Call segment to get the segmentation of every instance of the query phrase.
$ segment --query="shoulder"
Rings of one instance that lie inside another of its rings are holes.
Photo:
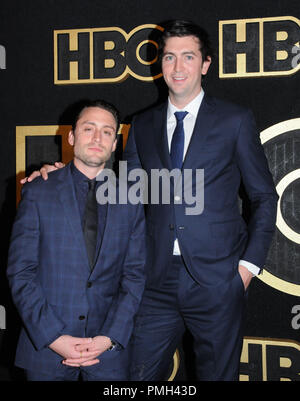
[[[230,101],[214,97],[208,96],[210,95],[205,95],[204,102],[209,105],[215,108],[217,112],[223,113],[229,115],[242,115],[246,114],[251,113],[250,109],[246,107]]]
[[[207,96],[204,99],[204,109],[200,108],[204,112],[211,113],[216,122],[225,129],[234,132],[241,127],[255,127],[256,125],[255,119],[253,114],[251,110],[245,106],[236,104],[236,103],[225,100]]]
[[[44,193],[53,191],[61,181],[63,181],[69,174],[69,165],[49,173],[47,181],[40,176],[34,179],[33,181],[25,183],[22,188],[22,198],[24,195],[39,196]]]
[[[142,122],[144,123],[146,121],[153,120],[154,115],[160,114],[162,115],[166,112],[167,108],[167,102],[164,102],[149,108],[141,112],[135,114],[132,122]]]

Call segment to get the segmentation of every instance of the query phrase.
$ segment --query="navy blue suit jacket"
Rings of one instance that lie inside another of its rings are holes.
[[[252,113],[244,108],[205,95],[200,107],[192,137],[183,164],[183,169],[204,169],[204,211],[198,215],[186,215],[186,207],[191,207],[184,202],[174,205],[174,188],[171,184],[171,204],[148,204],[146,209],[148,258],[147,267],[147,283],[157,285],[162,282],[171,263],[174,240],[174,228],[176,233],[184,260],[191,274],[197,282],[207,285],[212,285],[231,279],[237,270],[239,260],[243,259],[261,268],[264,264],[275,227],[277,202],[278,198],[256,127]],[[128,170],[141,167],[150,175],[152,169],[172,169],[167,140],[166,126],[167,102],[136,116],[132,124],[124,156],[128,162]],[[251,204],[251,219],[247,225],[241,215],[238,202],[238,193],[242,182]],[[151,198],[151,187],[149,186],[149,198]]]
[[[106,222],[103,222],[103,213],[99,213],[99,225],[104,228],[98,241],[97,258],[92,273],[89,265],[71,173],[69,164],[66,167],[50,174],[47,182],[39,178],[24,186],[12,234],[7,273],[12,292],[13,298],[24,324],[19,340],[16,357],[16,364],[22,368],[47,372],[60,368],[62,357],[49,349],[48,345],[63,334],[79,337],[109,336],[120,344],[121,351],[106,351],[101,358],[101,367],[109,369],[113,364],[121,367],[122,361],[118,356],[122,355],[122,348],[126,347],[132,332],[134,320],[144,288],[145,242],[144,211],[142,205],[130,205],[108,204],[106,214]]]

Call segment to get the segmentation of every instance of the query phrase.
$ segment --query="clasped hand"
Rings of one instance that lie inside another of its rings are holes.
[[[64,358],[62,362],[63,364],[74,367],[85,366],[90,366],[99,363],[98,357],[110,347],[112,343],[109,337],[103,336],[97,336],[93,338],[81,338],[73,337],[69,335],[62,335],[53,342],[49,347],[51,349],[55,352],[60,355]]]

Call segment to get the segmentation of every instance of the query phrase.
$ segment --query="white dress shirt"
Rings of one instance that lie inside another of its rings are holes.
[[[171,103],[170,99],[168,99],[167,120],[167,133],[169,150],[170,152],[172,138],[177,122],[174,113],[177,111],[187,111],[188,113],[183,121],[185,138],[184,141],[184,145],[183,160],[184,160],[193,132],[195,124],[199,109],[201,105],[204,95],[204,90],[201,88],[201,92],[187,105],[181,110],[177,108]],[[249,262],[240,259],[239,263],[248,269],[253,275],[257,275],[260,270],[257,266]],[[181,253],[177,238],[175,239],[173,251],[173,255],[180,255]]]

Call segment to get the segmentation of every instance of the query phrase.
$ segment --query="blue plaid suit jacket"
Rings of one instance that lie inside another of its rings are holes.
[[[7,272],[13,298],[24,325],[19,339],[16,356],[16,365],[29,370],[37,370],[48,372],[62,368],[61,357],[47,347],[60,335],[67,334],[78,337],[93,337],[100,334],[113,338],[121,345],[120,351],[107,352],[102,355],[101,362],[103,368],[118,364],[122,367],[122,351],[127,346],[133,327],[134,319],[144,289],[145,233],[144,213],[142,205],[112,204],[107,205],[106,222],[102,237],[99,241],[98,255],[93,271],[91,272],[86,251],[70,168],[70,164],[65,167],[50,174],[47,182],[39,178],[24,186],[12,233]]]

